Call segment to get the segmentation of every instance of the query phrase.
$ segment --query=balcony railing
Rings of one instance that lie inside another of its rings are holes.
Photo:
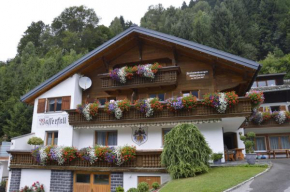
[[[109,75],[109,73],[97,75],[101,78],[101,85],[102,89],[108,91],[126,89],[142,87],[152,87],[165,86],[176,85],[177,83],[177,76],[180,70],[180,68],[176,66],[172,66],[170,67],[164,67],[160,69],[159,70],[156,75],[154,79],[150,79],[145,77],[134,76],[134,78],[130,80],[129,80],[124,84],[111,79]]]
[[[93,117],[93,119],[89,121],[86,120],[84,116],[76,111],[75,109],[71,110],[67,110],[69,117],[69,121],[70,125],[76,125],[97,124],[120,123],[127,123],[156,122],[168,121],[183,120],[200,120],[221,118],[232,117],[248,117],[251,113],[251,103],[249,99],[244,97],[239,99],[239,103],[235,106],[231,108],[228,108],[224,114],[220,114],[214,109],[210,107],[203,105],[199,100],[196,108],[190,111],[184,110],[179,111],[174,113],[166,109],[166,107],[164,106],[164,110],[158,113],[154,113],[154,115],[150,117],[146,117],[144,114],[137,110],[133,107],[127,112],[123,112],[123,116],[120,120],[116,119],[114,115],[110,115],[105,112],[103,108],[99,108],[98,116]],[[162,105],[166,105],[165,103]]]
[[[85,170],[94,171],[121,171],[128,172],[141,170],[145,172],[147,171],[166,172],[165,168],[161,164],[161,156],[162,150],[136,150],[136,159],[132,161],[123,164],[119,166],[114,164],[111,164],[105,161],[98,161],[93,164],[78,158],[70,162],[67,162],[62,165],[58,165],[56,161],[52,161],[48,163],[44,166],[35,161],[35,160],[29,151],[8,151],[12,155],[10,163],[10,168],[20,168],[39,169],[43,169],[66,170],[82,170],[87,171]]]
[[[243,128],[261,128],[278,127],[288,127],[289,129],[290,125],[290,121],[288,120],[282,124],[277,123],[274,119],[270,119],[266,121],[261,123],[261,124],[256,123],[252,121],[245,122],[240,126]]]

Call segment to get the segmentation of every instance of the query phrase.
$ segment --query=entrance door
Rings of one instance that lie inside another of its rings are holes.
[[[161,185],[161,181],[160,176],[138,176],[138,184],[142,182],[144,182],[148,183],[150,189],[152,188],[152,184],[155,182],[159,183],[159,185]]]
[[[88,172],[75,172],[74,175],[74,182],[73,191],[76,192],[107,192],[111,190],[111,188],[110,173],[98,172],[92,172],[94,173]]]
[[[228,149],[233,149],[238,148],[237,143],[237,133],[233,132],[228,132],[224,133],[224,144],[227,148]]]

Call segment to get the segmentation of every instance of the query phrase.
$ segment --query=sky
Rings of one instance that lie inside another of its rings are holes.
[[[14,58],[17,52],[17,46],[24,32],[32,22],[42,21],[46,24],[51,24],[54,18],[60,15],[63,10],[71,6],[77,6],[84,5],[89,8],[93,8],[97,14],[101,19],[99,24],[103,24],[109,26],[111,21],[117,16],[118,17],[122,15],[126,21],[130,20],[134,23],[140,25],[140,20],[147,10],[150,5],[156,5],[160,3],[167,9],[169,6],[180,7],[184,0],[0,0],[0,61],[5,61],[8,59]],[[187,4],[190,0],[186,0]]]

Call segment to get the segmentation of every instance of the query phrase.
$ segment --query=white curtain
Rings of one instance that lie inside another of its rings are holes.
[[[279,149],[279,142],[278,137],[270,137],[270,146],[272,150],[275,149]]]
[[[55,101],[55,99],[50,99],[49,102],[49,111],[54,111]]]
[[[97,134],[97,143],[98,145],[102,145],[105,146],[106,144],[106,132],[104,132],[98,131]]]
[[[117,144],[117,132],[108,132],[108,145],[111,146],[116,146]]]
[[[290,149],[289,138],[289,136],[282,136],[280,137],[281,143],[282,150],[283,149]]]
[[[261,150],[266,150],[265,143],[265,138],[263,137],[256,137],[256,147],[258,151]]]
[[[52,133],[47,133],[47,145],[51,145],[52,143]]]

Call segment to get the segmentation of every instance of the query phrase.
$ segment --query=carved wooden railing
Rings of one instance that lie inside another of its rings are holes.
[[[232,108],[228,108],[224,114],[221,114],[211,107],[206,106],[201,103],[201,101],[198,101],[197,107],[191,111],[183,110],[174,113],[170,111],[164,106],[164,110],[162,112],[156,113],[151,117],[147,117],[139,111],[132,107],[128,112],[124,112],[122,118],[118,120],[113,114],[111,115],[105,112],[103,108],[99,108],[98,116],[93,117],[93,119],[89,121],[86,120],[82,114],[78,113],[75,109],[71,110],[67,110],[69,117],[69,121],[70,125],[98,124],[118,123],[143,122],[158,122],[163,121],[186,120],[198,120],[219,118],[234,117],[248,117],[251,113],[251,104],[249,99],[243,97],[239,99],[239,103]],[[163,105],[167,105],[164,102]]]
[[[177,76],[180,70],[180,68],[176,66],[173,66],[169,67],[164,67],[160,69],[159,70],[155,75],[155,79],[151,79],[144,77],[134,76],[134,78],[130,80],[129,80],[125,83],[124,84],[111,79],[109,75],[109,73],[97,75],[101,78],[101,87],[105,90],[114,90],[119,89],[117,90],[123,89],[134,88],[138,88],[139,86],[146,87],[154,87],[158,86],[175,85],[177,82]]]
[[[85,161],[79,158],[72,160],[74,161],[64,163],[63,165],[58,165],[56,161],[49,162],[44,166],[39,164],[33,157],[29,151],[8,151],[11,155],[10,164],[10,168],[20,168],[43,169],[51,169],[74,170],[92,170],[96,171],[101,170],[105,170],[132,171],[139,170],[141,169],[145,171],[154,169],[157,171],[165,172],[165,168],[161,164],[161,156],[162,150],[136,150],[136,159],[132,161],[123,164],[119,166],[112,163],[112,164],[105,161],[97,161],[93,164],[91,164],[87,161]]]
[[[249,122],[245,121],[241,126],[243,128],[259,128],[276,127],[288,127],[289,129],[290,125],[290,121],[288,120],[287,120],[282,124],[277,123],[274,119],[270,119],[266,121],[261,123],[261,124],[256,123],[252,121],[247,121]]]

